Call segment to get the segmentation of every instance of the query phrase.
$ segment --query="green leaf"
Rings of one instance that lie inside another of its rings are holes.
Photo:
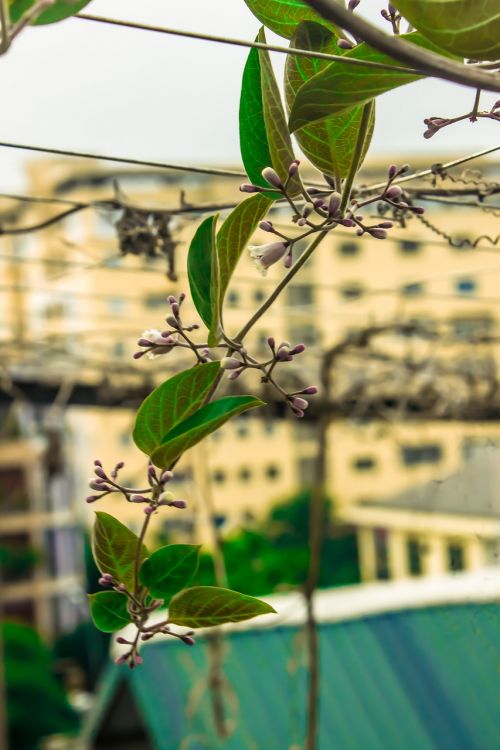
[[[275,33],[288,39],[292,37],[298,24],[303,21],[321,21],[324,25],[328,24],[322,18],[305,3],[300,0],[245,0],[246,4],[254,15],[268,28]]]
[[[124,584],[130,592],[134,589],[134,572],[135,560],[138,542],[138,538],[133,532],[112,516],[104,512],[96,512],[96,519],[93,532],[92,545],[94,558],[98,568],[102,574],[109,573],[119,582]],[[140,562],[148,556],[146,545],[141,545]]]
[[[267,603],[256,598],[227,589],[209,586],[201,586],[183,590],[172,599],[169,609],[169,620],[175,624],[193,628],[214,626],[226,623],[243,621],[262,614],[275,613],[274,609]]]
[[[131,618],[127,607],[128,601],[126,595],[113,591],[101,592],[95,594],[89,595],[91,616],[96,627],[103,632],[108,633],[113,633],[123,628],[131,622]]]
[[[217,248],[219,263],[219,303],[221,311],[228,284],[243,250],[250,239],[258,224],[266,215],[272,203],[272,199],[263,194],[255,194],[242,202],[231,212],[222,225],[217,235]]]
[[[65,19],[77,13],[89,4],[90,0],[58,0],[54,5],[43,12],[33,22],[34,25],[44,25],[57,22]],[[29,11],[35,4],[38,0],[11,0],[9,3],[9,12],[11,23],[17,23],[25,13]]]
[[[467,58],[482,60],[497,60],[500,56],[500,5],[498,0],[396,0],[393,4],[423,35],[443,49]]]
[[[356,147],[358,134],[363,112],[363,106],[358,106],[309,125],[296,132],[296,137],[303,152],[314,165],[324,174],[343,178],[348,174]],[[301,57],[289,55],[287,59],[285,71],[285,92],[288,108],[292,108],[296,95],[303,84],[330,65],[327,60]],[[335,34],[319,24],[310,22],[300,24],[290,46],[302,49],[317,51],[330,54],[344,54],[343,50],[339,48]],[[373,102],[370,121],[360,162],[362,162],[371,142],[375,119],[375,108]]]
[[[273,166],[283,182],[287,179],[289,165],[295,159],[280,94],[267,50],[252,49],[249,54],[243,75],[239,114],[240,132],[240,149],[246,172],[251,182],[256,185],[269,188],[268,184],[260,174],[265,167]],[[294,194],[300,192],[301,186],[297,175],[289,184],[290,192]],[[266,43],[264,32],[262,28],[257,37],[258,42]],[[268,193],[267,195],[276,199],[280,197],[280,193]]]
[[[333,62],[306,82],[299,90],[292,107],[289,120],[291,133],[312,123],[359,105],[366,104],[379,95],[405,84],[418,80],[423,77],[415,74],[357,66],[352,66],[338,62]],[[402,67],[394,59],[362,43],[346,53],[343,57],[377,62]],[[420,47],[440,52],[436,47],[416,32],[399,37]]]
[[[140,570],[140,581],[148,590],[153,597],[169,601],[173,595],[189,585],[197,570],[198,566],[200,545],[172,544],[163,547],[154,552],[143,564]]]
[[[218,215],[207,217],[199,226],[191,242],[188,255],[187,268],[190,288],[193,302],[203,321],[209,330],[208,342],[210,346],[215,345],[218,339],[219,324],[218,313],[218,300],[219,276],[215,234]]]
[[[162,441],[163,436],[176,425],[197,410],[203,403],[221,371],[219,362],[212,362],[202,364],[188,370],[182,371],[165,382],[153,391],[144,401],[137,412],[133,435],[134,441],[139,449],[150,456]]]
[[[223,398],[206,404],[189,417],[178,424],[163,437],[161,444],[154,452],[151,457],[155,465],[162,468],[166,468],[179,456],[191,447],[224,424],[231,417],[253,408],[265,405],[262,401],[252,396],[233,396]]]

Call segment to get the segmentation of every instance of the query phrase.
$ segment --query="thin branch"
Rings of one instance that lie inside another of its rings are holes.
[[[317,59],[321,59],[333,62],[339,62],[347,65],[400,72],[422,75],[422,71],[416,70],[411,70],[407,67],[401,67],[370,61],[363,61],[339,55],[295,48],[256,42],[251,42],[244,40],[180,30],[157,26],[86,14],[79,14],[73,17],[79,19],[122,27],[165,34],[187,38],[255,49],[261,49],[288,55]]]
[[[352,187],[358,170],[362,152],[365,145],[365,141],[372,112],[372,102],[364,105],[356,141],[355,150],[353,154],[349,171],[343,186],[341,201],[339,208],[340,214],[343,216],[350,199]]]
[[[65,211],[37,224],[24,227],[13,228],[7,229],[3,229],[0,222],[0,236],[7,235],[15,235],[24,234],[37,231],[42,230],[58,222],[63,220],[69,216],[89,207],[85,205],[71,207]]]
[[[305,0],[306,4],[319,13],[322,17],[348,31],[357,38],[361,38],[375,49],[389,55],[395,60],[421,70],[427,75],[474,88],[481,88],[488,91],[500,92],[500,76],[455,61],[407,42],[398,37],[391,36],[381,31],[358,15],[346,9],[343,3],[332,0]]]

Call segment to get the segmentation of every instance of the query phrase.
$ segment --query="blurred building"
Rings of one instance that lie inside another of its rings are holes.
[[[126,484],[142,483],[145,460],[130,441],[135,405],[127,402],[127,388],[132,385],[147,391],[189,362],[177,353],[152,361],[131,359],[137,337],[147,328],[163,328],[167,294],[187,290],[186,253],[200,213],[172,214],[166,233],[154,211],[204,204],[222,208],[239,199],[238,179],[152,170],[115,170],[90,161],[36,160],[29,169],[29,195],[95,203],[94,207],[72,213],[41,231],[3,238],[2,260],[6,282],[0,300],[4,314],[1,342],[10,377],[64,383],[69,390],[82,381],[95,388],[95,406],[71,406],[65,411],[64,426],[70,436],[67,448],[72,468],[72,505],[88,514],[83,502],[94,457],[109,466],[124,459]],[[454,247],[415,217],[404,230],[395,226],[386,242],[357,236],[343,227],[331,235],[247,338],[249,352],[264,356],[267,336],[307,344],[309,351],[289,371],[290,382],[316,383],[323,351],[366,327],[395,321],[416,322],[447,332],[442,360],[461,367],[465,377],[497,379],[499,353],[498,282],[500,267],[495,255],[469,246]],[[166,514],[162,531],[210,541],[212,523],[231,529],[261,514],[271,502],[315,481],[316,431],[314,419],[301,421],[272,409],[234,420],[191,451],[178,467],[178,493],[188,498],[190,511]],[[328,486],[342,517],[362,526],[365,537],[370,527],[349,511],[364,512],[393,496],[460,470],[469,443],[500,439],[500,424],[485,418],[463,421],[457,400],[457,418],[408,420],[405,413],[390,413],[383,421],[364,418],[362,409],[331,421],[328,451]],[[244,256],[227,293],[225,319],[230,336],[236,332],[265,298],[283,271],[275,266],[264,279]],[[475,239],[474,209],[427,203],[426,221],[457,240]],[[38,225],[71,206],[8,202],[2,212],[5,225]],[[410,359],[434,356],[443,343],[399,334],[386,337],[383,350]],[[138,523],[136,510],[113,498],[102,501],[101,508],[119,513],[131,526]],[[128,203],[145,209],[140,218],[105,206],[118,189]],[[120,407],[100,408],[98,399],[122,387],[124,395]],[[492,214],[480,213],[480,234],[497,234],[497,219]],[[342,371],[349,386],[362,373],[373,372],[362,363]],[[287,212],[279,208],[272,218],[277,227],[287,219]],[[196,321],[198,316],[187,299],[184,318]],[[260,385],[249,378],[242,387],[249,390]],[[449,398],[457,394],[457,387],[449,385]],[[376,167],[365,177],[378,179]],[[496,168],[484,162],[486,175]],[[255,242],[269,241],[263,232]],[[395,379],[385,378],[389,391]],[[425,377],[437,379],[431,368]]]

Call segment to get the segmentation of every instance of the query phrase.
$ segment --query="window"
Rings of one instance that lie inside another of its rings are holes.
[[[251,470],[246,467],[244,467],[240,469],[238,474],[240,481],[244,482],[248,482],[251,478]]]
[[[359,244],[355,242],[349,241],[351,242],[345,242],[341,243],[338,247],[339,253],[344,256],[348,256],[351,257],[359,254],[361,248]]]
[[[144,302],[145,306],[151,309],[155,309],[159,308],[166,307],[167,303],[166,296],[163,294],[150,294],[145,298]]]
[[[238,292],[234,290],[232,290],[227,294],[226,299],[226,301],[228,306],[233,308],[238,306],[240,299]]]
[[[126,352],[126,348],[124,343],[120,341],[119,342],[115,342],[113,346],[113,355],[117,357],[124,357]]]
[[[413,465],[430,464],[437,463],[441,460],[443,453],[441,446],[437,444],[427,444],[429,445],[413,446],[403,446],[401,449],[401,455],[403,463],[408,466]]]
[[[48,571],[51,576],[55,577],[59,575],[71,575],[78,571],[78,561],[81,555],[81,538],[80,531],[76,528],[58,528],[48,530],[44,533],[45,539],[45,559]]]
[[[45,308],[44,312],[44,316],[48,319],[52,319],[59,318],[63,317],[65,313],[65,305],[61,302],[53,302],[55,303],[48,304]]]
[[[369,471],[375,468],[376,464],[376,460],[373,458],[368,456],[364,456],[353,460],[353,468],[357,471],[362,472]]]
[[[363,289],[361,285],[357,282],[353,282],[343,286],[340,290],[340,296],[346,299],[356,299],[361,297],[363,293]]]
[[[298,342],[303,343],[307,346],[311,346],[319,342],[319,331],[311,324],[297,324],[290,332],[289,339]]]
[[[263,428],[266,435],[271,435],[275,434],[275,423],[272,421],[264,421],[263,424]]]
[[[20,533],[11,534],[0,537],[0,564],[2,572],[2,577],[5,582],[25,581],[32,579],[33,569],[37,559],[37,553],[32,548],[30,535],[24,531]]]
[[[247,422],[245,421],[241,421],[236,423],[236,433],[238,437],[243,438],[247,437],[249,433],[249,426]]]
[[[470,294],[474,293],[477,289],[477,285],[475,280],[470,278],[464,278],[457,281],[455,287],[456,291],[461,294]]]
[[[422,294],[424,290],[424,285],[421,283],[412,283],[405,285],[401,288],[401,292],[403,296],[418,296]]]
[[[401,253],[408,255],[412,255],[416,254],[421,251],[422,245],[417,241],[407,240],[403,240],[399,242],[399,249]]]
[[[475,316],[471,317],[461,317],[452,319],[451,324],[456,339],[465,339],[485,336],[492,333],[494,325],[493,319],[488,316]]]
[[[378,580],[385,580],[390,579],[388,549],[388,534],[386,529],[374,529],[375,564],[375,575]]]
[[[288,288],[287,293],[288,304],[291,306],[297,306],[312,305],[314,302],[314,289],[312,285],[306,284],[298,284]]]
[[[20,601],[4,602],[2,608],[3,614],[6,618],[11,619],[32,625],[35,625],[35,606],[33,600],[18,600]]]
[[[422,549],[418,539],[407,539],[407,564],[410,575],[414,576],[418,576],[422,574]]]
[[[266,296],[265,292],[261,289],[255,289],[253,293],[253,298],[254,302],[259,303],[261,303],[265,300]]]
[[[294,438],[299,441],[305,441],[316,440],[318,435],[317,426],[313,420],[309,421],[309,420],[298,419],[293,421],[294,433]]]
[[[219,469],[219,470],[214,471],[213,476],[214,483],[215,482],[219,484],[223,484],[224,483],[226,479],[226,475],[224,471]]]
[[[459,571],[465,569],[465,561],[464,550],[463,545],[456,543],[449,544],[447,549],[448,563],[448,569],[451,571]]]
[[[280,473],[280,470],[278,466],[272,464],[267,467],[266,468],[265,473],[267,478],[273,480],[277,479]]]
[[[484,541],[484,547],[485,559],[486,565],[491,566],[500,564],[500,539],[495,538],[493,539],[488,539]]]
[[[310,486],[314,484],[316,477],[316,473],[317,463],[314,457],[300,458],[297,465],[299,482],[301,486]]]
[[[28,511],[30,508],[30,504],[25,472],[21,467],[2,467],[0,470],[0,514],[21,513]]]
[[[108,299],[107,305],[110,312],[115,314],[119,314],[124,312],[126,307],[126,302],[124,298],[120,297],[112,297]]]

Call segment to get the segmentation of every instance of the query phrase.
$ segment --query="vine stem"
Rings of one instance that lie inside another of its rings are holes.
[[[358,15],[346,9],[342,3],[335,0],[305,0],[306,4],[321,15],[325,19],[348,31],[354,36],[361,39],[377,50],[391,56],[395,60],[421,70],[424,74],[474,88],[482,88],[489,91],[500,92],[500,76],[454,61],[449,58],[422,48],[396,37],[386,34]]]
[[[365,141],[373,105],[370,103],[364,106],[356,143],[355,149],[348,174],[344,182],[339,210],[342,216],[343,216],[350,198],[352,187],[358,170]]]
[[[151,519],[152,513],[150,513],[145,515],[142,527],[140,532],[136,549],[134,564],[134,597],[138,597],[139,587],[139,570],[140,566],[141,550],[148,527]]]

